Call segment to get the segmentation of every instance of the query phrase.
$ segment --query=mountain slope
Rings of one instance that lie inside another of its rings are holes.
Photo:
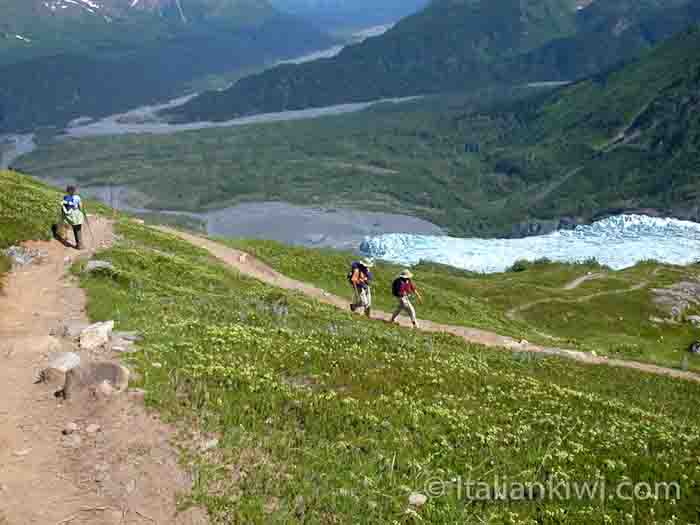
[[[568,215],[586,220],[609,213],[633,209],[656,209],[661,213],[700,221],[700,154],[700,47],[700,27],[694,26],[630,65],[578,83],[559,92],[536,105],[521,105],[512,109],[513,128],[490,146],[486,159],[491,167],[529,185],[548,184],[566,175],[542,195],[532,191],[527,197],[515,196],[503,207],[511,214],[549,220]]]
[[[458,236],[521,236],[546,232],[620,210],[638,210],[699,220],[700,128],[698,113],[700,36],[697,29],[680,34],[633,63],[549,94],[532,96],[531,89],[516,90],[523,101],[517,104],[481,90],[460,100],[446,96],[379,108],[369,112],[305,121],[176,134],[168,136],[108,138],[62,141],[19,160],[18,167],[39,177],[77,177],[82,186],[113,184],[130,188],[140,197],[133,206],[195,211],[220,207],[247,200],[278,200],[307,205],[341,206],[416,215],[436,223]]]
[[[0,7],[0,98],[0,132],[32,129],[37,126],[62,125],[76,117],[104,115],[181,94],[189,82],[207,74],[230,72],[261,65],[278,58],[291,56],[327,45],[332,41],[304,21],[275,11],[265,0],[76,0],[29,1],[11,0]]]
[[[427,5],[430,0],[270,0],[273,6],[282,11],[300,16],[321,26],[342,29],[364,27],[370,25],[390,23],[416,12]]]
[[[460,2],[449,0],[436,0],[428,8],[402,21],[384,35],[346,49],[336,58],[295,66],[283,66],[240,81],[228,91],[221,93],[207,93],[171,113],[187,120],[211,119],[219,120],[250,113],[328,105],[335,103],[470,89],[489,84],[507,84],[554,80],[570,80],[594,73],[633,56],[700,19],[700,2],[683,0],[635,2],[628,0],[598,0],[590,4],[578,3],[574,0],[507,0]]]

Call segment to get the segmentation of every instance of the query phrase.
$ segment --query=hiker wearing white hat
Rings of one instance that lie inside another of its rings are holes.
[[[413,276],[412,272],[406,269],[401,272],[392,283],[392,293],[398,300],[398,305],[390,321],[394,323],[402,311],[406,311],[409,315],[413,324],[414,328],[418,327],[415,309],[411,301],[411,296],[415,295],[419,302],[422,302],[422,296],[421,296],[412,280]]]
[[[359,308],[363,308],[366,316],[371,317],[372,297],[371,288],[372,274],[370,270],[375,264],[371,259],[364,258],[360,260],[353,262],[351,266],[351,270],[347,277],[353,290],[353,301],[349,308],[354,312]]]

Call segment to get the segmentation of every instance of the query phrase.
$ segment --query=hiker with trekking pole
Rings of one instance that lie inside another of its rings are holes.
[[[395,323],[402,311],[406,311],[410,317],[414,328],[418,328],[416,313],[415,309],[411,301],[411,297],[415,296],[419,303],[422,303],[422,297],[412,280],[414,275],[408,270],[403,270],[392,283],[392,295],[398,299],[398,304],[396,309],[391,318],[391,323]]]
[[[353,301],[350,306],[351,311],[354,312],[359,308],[363,308],[364,312],[367,317],[371,317],[372,298],[371,287],[372,275],[370,270],[374,265],[372,260],[366,258],[352,263],[350,272],[348,275],[348,280],[353,290]]]
[[[66,194],[61,201],[59,213],[59,221],[51,227],[55,237],[65,243],[59,232],[59,226],[62,224],[68,224],[72,229],[75,241],[75,248],[81,251],[84,247],[82,237],[82,227],[85,222],[92,236],[92,233],[83,206],[81,197],[78,194],[75,186],[68,186],[66,190]]]

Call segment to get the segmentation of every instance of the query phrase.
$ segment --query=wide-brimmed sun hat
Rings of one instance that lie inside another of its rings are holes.
[[[413,275],[411,271],[407,269],[404,269],[399,275],[399,277],[407,279],[412,279],[413,277]]]
[[[374,266],[374,262],[372,259],[366,258],[364,258],[359,261],[361,265],[365,266],[367,268],[371,268]]]

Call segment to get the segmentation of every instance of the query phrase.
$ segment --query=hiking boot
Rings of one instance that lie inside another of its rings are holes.
[[[365,314],[369,319],[371,316],[371,308],[369,307],[368,306],[365,310]]]
[[[357,308],[357,305],[353,304],[350,304],[350,308],[351,312],[355,312]]]

